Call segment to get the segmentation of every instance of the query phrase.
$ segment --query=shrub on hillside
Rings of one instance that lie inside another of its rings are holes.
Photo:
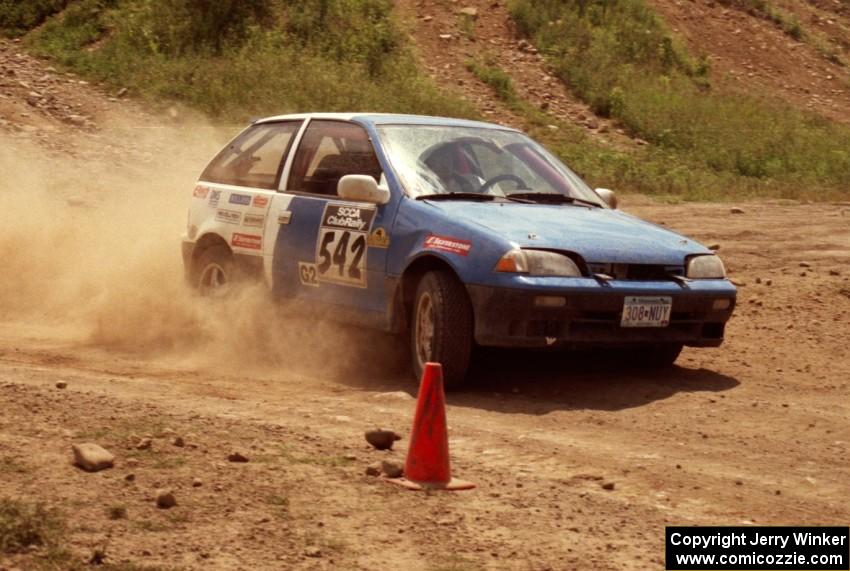
[[[0,33],[13,36],[19,35],[39,25],[52,15],[61,10],[66,6],[69,0],[0,0]]]
[[[240,43],[248,35],[250,28],[269,21],[272,13],[272,0],[138,0],[133,2],[122,1],[120,8],[121,19],[116,18],[113,23],[129,41],[135,42],[138,48],[153,53],[177,56],[194,52],[209,52],[221,54],[225,46]]]

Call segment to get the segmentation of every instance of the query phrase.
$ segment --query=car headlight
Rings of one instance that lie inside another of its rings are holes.
[[[562,254],[547,251],[514,249],[508,252],[500,259],[495,268],[497,272],[521,273],[538,276],[582,277],[581,271],[573,260]]]
[[[688,261],[686,271],[686,277],[690,279],[721,279],[726,277],[726,273],[724,265],[720,258],[716,255],[700,255],[692,258]]]

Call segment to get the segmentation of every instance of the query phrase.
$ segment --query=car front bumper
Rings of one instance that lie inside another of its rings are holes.
[[[714,347],[722,345],[726,323],[735,308],[736,290],[727,280],[715,280],[685,284],[674,282],[637,282],[613,281],[603,284],[590,280],[575,280],[575,287],[554,286],[525,289],[472,285],[467,285],[475,316],[475,339],[478,345],[508,347],[581,347],[650,344],[680,344],[698,347]],[[626,296],[672,296],[672,311],[669,325],[665,327],[624,328],[620,326]],[[563,305],[559,307],[540,307],[537,297],[563,297]],[[728,300],[728,308],[715,309],[716,300]]]

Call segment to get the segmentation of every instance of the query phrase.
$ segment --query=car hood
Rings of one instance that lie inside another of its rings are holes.
[[[442,211],[449,219],[479,226],[522,247],[571,251],[579,254],[589,263],[616,263],[682,265],[686,255],[712,253],[699,244],[678,234],[616,210],[565,205],[528,204],[505,202],[446,202],[430,201],[431,205]]]

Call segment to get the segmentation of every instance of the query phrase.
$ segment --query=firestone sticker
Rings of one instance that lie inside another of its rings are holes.
[[[471,250],[473,244],[469,241],[451,237],[440,236],[431,234],[427,236],[424,242],[425,249],[431,249],[463,256],[467,256]]]
[[[262,238],[261,236],[238,233],[234,233],[231,239],[231,246],[255,250],[262,250]]]
[[[258,195],[253,198],[252,206],[255,207],[263,208],[267,206],[269,202],[269,198],[265,196]]]

